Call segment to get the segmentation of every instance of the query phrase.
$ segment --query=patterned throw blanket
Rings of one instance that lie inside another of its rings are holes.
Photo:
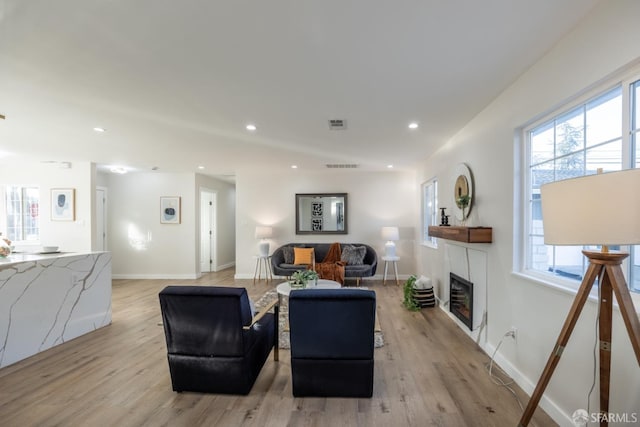
[[[344,284],[345,270],[345,263],[341,259],[341,249],[340,244],[336,242],[331,245],[324,259],[319,263],[315,263],[315,270],[321,279],[334,280],[342,285]]]

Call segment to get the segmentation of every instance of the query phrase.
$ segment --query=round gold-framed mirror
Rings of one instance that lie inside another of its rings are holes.
[[[473,183],[470,169],[463,163],[461,163],[456,166],[454,174],[454,179],[453,198],[455,209],[454,208],[456,218],[461,221],[465,220],[468,216],[473,204]]]

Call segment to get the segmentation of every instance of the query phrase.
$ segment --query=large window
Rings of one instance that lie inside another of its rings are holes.
[[[428,227],[431,225],[437,225],[438,223],[437,186],[437,179],[432,179],[422,185],[422,201],[423,199],[422,214],[423,218],[422,223],[423,229],[422,236],[423,244],[437,246],[437,239],[428,235]]]
[[[524,269],[529,272],[567,279],[564,283],[578,286],[589,263],[581,252],[585,247],[549,246],[544,244],[544,228],[541,211],[540,188],[544,183],[597,173],[599,169],[605,172],[637,167],[639,154],[635,141],[640,113],[636,108],[635,100],[640,94],[640,80],[630,84],[621,85],[603,92],[577,105],[573,105],[560,113],[544,120],[525,130],[525,139],[527,145],[526,217],[524,235]],[[630,288],[640,292],[640,250],[632,246],[628,272]]]
[[[5,190],[6,196],[7,236],[11,241],[38,241],[40,237],[39,214],[39,188],[31,187],[7,186]]]

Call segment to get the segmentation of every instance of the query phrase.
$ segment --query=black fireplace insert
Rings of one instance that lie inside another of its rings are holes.
[[[457,317],[471,330],[473,329],[473,283],[453,273],[450,273],[450,311]]]

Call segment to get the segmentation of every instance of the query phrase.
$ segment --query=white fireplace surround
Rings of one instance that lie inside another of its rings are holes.
[[[444,277],[446,282],[442,288],[443,296],[442,301],[450,301],[449,273],[453,273],[473,283],[473,327],[471,332],[466,325],[462,322],[451,312],[449,307],[443,307],[447,312],[458,324],[465,332],[479,342],[479,338],[486,342],[486,329],[482,327],[485,317],[487,306],[487,273],[488,265],[486,252],[477,249],[455,244],[445,243],[445,260]]]

